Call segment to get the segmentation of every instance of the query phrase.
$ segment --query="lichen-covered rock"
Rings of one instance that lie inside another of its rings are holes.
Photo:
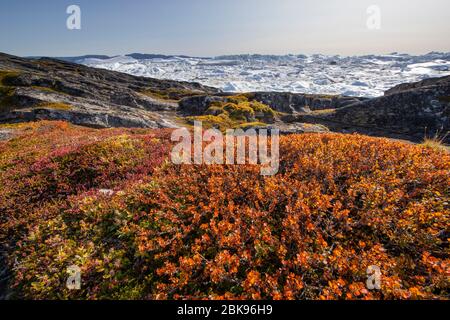
[[[339,109],[335,112],[327,117],[327,119],[351,125],[370,127],[381,129],[388,131],[405,134],[417,140],[423,139],[425,135],[432,136],[439,134],[444,134],[450,130],[450,86],[450,77],[442,77],[444,78],[431,79],[411,84],[406,84],[398,86],[386,92],[385,96],[371,99]]]
[[[197,96],[185,98],[180,101],[178,110],[183,114],[192,116],[196,116],[201,115],[206,113],[212,102],[224,101],[224,97],[216,96],[200,95],[202,96]]]
[[[336,95],[334,96],[292,93],[264,92],[253,93],[254,99],[268,105],[273,109],[277,111],[290,114],[300,112],[308,112],[317,110],[334,109],[343,107],[366,100],[366,98],[350,97]]]
[[[99,127],[161,127],[174,126],[178,104],[174,99],[164,98],[169,90],[172,97],[192,96],[198,94],[210,94],[219,93],[217,89],[193,83],[137,77],[122,73],[93,68],[52,59],[45,58],[36,60],[16,57],[0,53],[0,121],[7,122],[29,121],[42,119],[53,120],[64,120],[81,125]],[[62,105],[66,108],[53,108]]]

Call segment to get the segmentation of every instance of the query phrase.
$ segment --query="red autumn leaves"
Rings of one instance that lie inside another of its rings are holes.
[[[25,298],[150,299],[402,299],[448,297],[449,256],[448,251],[450,154],[398,142],[355,135],[311,134],[282,137],[280,141],[280,172],[272,177],[261,177],[258,166],[239,166],[173,165],[166,161],[169,132],[146,130],[98,130],[78,128],[59,123],[44,122],[34,125],[15,140],[1,143],[0,177],[3,187],[0,191],[1,221],[1,245],[6,249],[14,294]],[[68,291],[64,287],[67,266],[77,264],[82,269],[82,287],[80,291]],[[370,291],[365,287],[369,265],[377,265],[382,271],[381,290]],[[101,194],[98,189],[113,189],[113,194]]]

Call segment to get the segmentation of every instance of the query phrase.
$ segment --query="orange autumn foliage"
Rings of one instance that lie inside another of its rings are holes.
[[[10,277],[11,295],[24,298],[131,299],[432,299],[449,297],[450,154],[423,147],[358,135],[324,134],[308,134],[280,137],[280,173],[271,177],[260,176],[259,166],[174,165],[167,161],[170,144],[167,131],[122,129],[100,130],[80,128],[57,122],[40,122],[22,130],[17,138],[0,143],[0,210],[0,242]],[[82,288],[78,291],[65,290],[66,268],[74,263],[82,269]],[[381,290],[366,289],[367,269],[370,265],[378,265],[382,271]],[[113,193],[105,194],[98,191],[105,188],[112,189]]]

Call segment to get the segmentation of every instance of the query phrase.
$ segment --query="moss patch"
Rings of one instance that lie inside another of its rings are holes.
[[[258,119],[274,120],[277,114],[272,108],[267,105],[264,104],[256,101],[251,101],[253,102],[249,102],[249,106],[253,109],[255,113],[255,117]]]
[[[35,107],[37,108],[41,108],[59,110],[71,110],[72,108],[72,106],[68,105],[69,104],[50,102],[42,102]]]
[[[316,110],[312,111],[312,114],[315,115],[330,115],[336,113],[336,109],[324,109],[320,110]]]
[[[235,127],[237,128],[245,130],[250,129],[256,127],[264,127],[268,125],[266,123],[258,122],[250,122],[248,123],[244,123],[237,126]]]
[[[10,71],[0,70],[0,86],[12,86],[12,81],[18,77],[20,73],[15,71]]]
[[[240,94],[236,95],[230,96],[226,98],[227,102],[229,102],[237,104],[244,102],[248,102],[252,97],[251,94]]]
[[[59,94],[68,95],[67,93],[57,90],[53,88],[48,87],[36,86],[32,86],[30,87],[36,90],[43,91],[51,93]]]
[[[169,101],[172,102],[177,102],[183,98],[187,97],[191,97],[200,94],[197,92],[185,89],[179,89],[175,88],[163,89],[148,88],[141,92],[143,94],[152,98],[159,100]]]
[[[14,96],[16,88],[14,84],[14,80],[21,74],[17,71],[5,70],[0,70],[0,112],[10,111],[12,109],[16,106],[16,102],[14,100]]]
[[[9,111],[14,105],[14,99],[15,87],[4,86],[0,85],[0,112],[7,111]]]

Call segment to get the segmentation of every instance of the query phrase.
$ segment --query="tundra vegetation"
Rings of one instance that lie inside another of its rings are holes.
[[[275,111],[267,105],[252,99],[250,94],[241,94],[224,98],[222,101],[212,101],[203,115],[197,116],[189,116],[184,119],[188,125],[192,125],[196,121],[200,121],[205,128],[216,128],[223,131],[230,128],[240,128],[245,129],[255,127],[263,127],[268,125],[266,124],[274,123],[280,113]]]
[[[281,136],[280,141],[280,170],[276,176],[261,176],[259,165],[176,165],[167,160],[171,147],[170,130],[132,129],[93,129],[74,126],[64,122],[41,121],[0,127],[15,133],[13,138],[0,142],[0,202],[1,292],[10,297],[32,299],[390,299],[449,299],[449,208],[450,154],[443,150],[367,136],[328,133]],[[66,289],[67,268],[72,265],[81,267],[81,290]],[[367,267],[377,265],[382,273],[380,290],[366,289]],[[243,101],[236,116],[246,116],[257,110]],[[234,106],[218,105],[233,119]]]

